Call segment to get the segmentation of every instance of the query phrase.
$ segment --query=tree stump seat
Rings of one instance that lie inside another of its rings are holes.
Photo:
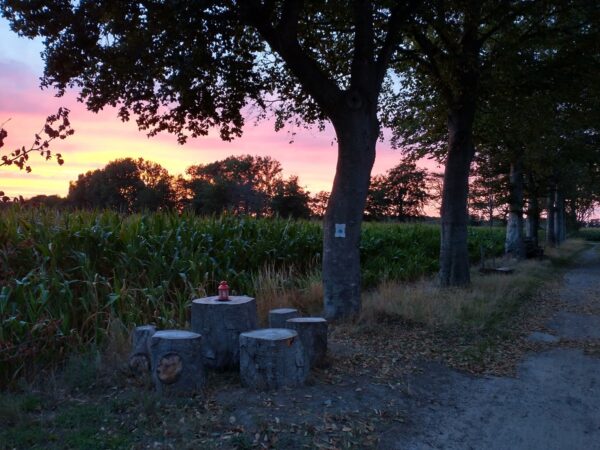
[[[163,330],[155,333],[151,338],[150,348],[152,361],[152,376],[156,390],[160,393],[166,395],[189,395],[200,392],[204,386],[206,381],[204,365],[202,355],[202,335],[193,332],[180,330]]]
[[[151,365],[150,344],[151,337],[156,333],[156,327],[152,325],[143,325],[135,328],[132,333],[132,346],[128,362],[129,367],[133,374],[139,377],[150,374]]]
[[[243,386],[260,390],[270,390],[285,387],[293,387],[303,385],[309,372],[309,367],[305,359],[303,348],[296,332],[290,329],[274,328],[267,328],[241,333],[240,338],[240,369],[241,381]]]
[[[293,308],[277,308],[269,311],[269,328],[286,328],[286,321],[289,319],[295,318],[299,316],[298,310]]]
[[[202,335],[203,341],[203,356],[206,367],[216,369],[238,368],[239,364],[239,337],[240,333],[258,328],[257,312],[255,299],[247,296],[230,296],[228,301],[219,301],[217,296],[192,300],[191,327],[193,331]]]
[[[303,350],[305,354],[305,358],[308,363],[310,368],[315,367],[322,367],[326,364],[327,340],[328,323],[326,319],[319,317],[303,317],[290,319],[286,320],[286,327],[296,331],[302,344]]]

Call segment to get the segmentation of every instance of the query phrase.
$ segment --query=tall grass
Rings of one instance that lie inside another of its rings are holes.
[[[600,228],[582,228],[577,232],[576,236],[583,239],[590,241],[594,241],[599,242],[600,240]]]
[[[366,294],[364,300],[360,321],[367,326],[380,326],[382,321],[394,321],[401,320],[436,327],[465,326],[472,329],[484,328],[507,315],[525,299],[531,296],[557,269],[571,262],[574,258],[585,246],[582,240],[570,239],[557,248],[546,248],[547,260],[527,260],[518,262],[514,260],[504,260],[502,265],[511,267],[514,271],[511,275],[499,274],[489,274],[483,275],[473,270],[471,276],[471,285],[463,288],[441,288],[431,279],[424,279],[410,284],[401,284],[395,281],[385,282],[376,289]]]
[[[127,326],[151,322],[161,327],[184,326],[189,320],[190,301],[195,297],[214,294],[219,280],[226,279],[236,294],[256,295],[263,316],[271,306],[292,304],[312,312],[322,296],[319,277],[322,235],[320,223],[269,219],[254,219],[234,217],[202,218],[163,213],[125,216],[105,211],[65,213],[40,209],[21,209],[15,207],[0,211],[0,382],[5,382],[31,371],[36,366],[54,362],[68,352],[93,342],[102,342],[112,321],[117,320]],[[364,228],[361,252],[364,286],[370,288],[385,280],[412,280],[436,271],[440,229],[434,226],[385,224],[367,224]],[[502,230],[472,229],[469,234],[473,260],[477,259],[481,243],[495,251],[502,248]]]
[[[528,261],[520,264],[518,269],[513,275],[481,275],[473,272],[471,286],[464,288],[440,288],[431,278],[406,285],[401,285],[396,282],[387,282],[365,296],[361,319],[363,323],[375,325],[388,320],[403,320],[423,324],[432,327],[446,327],[461,324],[472,324],[479,327],[504,305],[517,301],[530,294],[532,289],[538,287],[549,271],[549,264]]]

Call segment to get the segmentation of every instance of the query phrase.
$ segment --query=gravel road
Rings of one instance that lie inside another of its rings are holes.
[[[457,372],[439,364],[429,363],[422,374],[415,376],[411,383],[408,405],[409,423],[387,430],[380,442],[381,449],[583,449],[587,450],[600,449],[600,358],[584,354],[584,344],[600,341],[600,248],[594,247],[583,253],[577,265],[566,273],[560,295],[566,306],[548,321],[547,328],[551,333],[536,332],[530,338],[554,343],[554,347],[547,351],[530,355],[520,364],[516,378],[498,377],[474,377]]]

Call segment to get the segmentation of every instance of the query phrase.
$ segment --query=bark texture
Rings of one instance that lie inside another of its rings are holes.
[[[305,360],[303,349],[297,333],[290,329],[273,329],[269,328],[247,332],[240,335],[240,369],[241,381],[243,386],[261,390],[270,390],[285,387],[291,387],[303,385],[309,372],[309,365]]]
[[[344,115],[342,119],[334,121],[338,142],[338,158],[335,178],[323,225],[323,265],[324,313],[327,318],[335,319],[358,314],[361,308],[361,293],[360,248],[361,227],[370,179],[371,170],[375,159],[375,145],[380,130],[374,111],[371,115],[358,110]]]
[[[151,325],[143,325],[135,328],[132,333],[132,347],[129,358],[128,363],[130,370],[137,376],[143,376],[149,374],[151,366],[150,345],[150,339],[156,332],[156,327]]]
[[[257,312],[255,299],[247,296],[229,296],[230,300],[225,302],[219,301],[217,296],[193,300],[192,305],[191,327],[193,331],[203,336],[203,354],[205,363],[208,368],[219,369],[235,368],[239,366],[239,337],[240,333],[258,328]]]
[[[539,229],[539,217],[540,213],[539,208],[539,202],[536,196],[531,196],[533,197],[529,200],[527,214],[527,236],[530,241],[534,247],[538,247],[539,243],[538,231]]]
[[[269,328],[286,328],[286,320],[296,318],[299,316],[298,310],[293,308],[279,308],[270,310],[269,315]]]
[[[444,175],[444,183],[442,197],[441,220],[440,268],[439,277],[440,285],[444,287],[453,286],[463,286],[470,284],[470,270],[467,239],[468,235],[468,212],[467,208],[468,192],[468,182],[470,167],[474,154],[474,148],[472,142],[472,126],[474,118],[474,105],[469,108],[457,108],[450,111],[448,119],[449,143],[448,155]]]
[[[524,185],[522,167],[522,162],[519,160],[511,165],[509,178],[510,202],[510,209],[508,217],[508,221],[506,230],[505,253],[518,259],[525,259],[525,246],[523,238],[523,197]]]
[[[152,376],[157,392],[164,395],[192,395],[201,391],[205,384],[206,380],[204,365],[202,355],[202,336],[193,332],[178,330],[166,330],[156,332],[151,339]]]
[[[315,317],[307,317],[303,318],[297,318],[288,320],[286,326],[296,331],[302,344],[305,360],[309,363],[309,367],[321,367],[325,366],[327,349],[327,335],[328,325],[326,319]]]

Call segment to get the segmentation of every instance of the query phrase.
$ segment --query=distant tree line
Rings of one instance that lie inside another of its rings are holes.
[[[223,213],[263,217],[276,216],[299,219],[322,218],[325,214],[330,194],[326,191],[311,193],[302,186],[298,176],[283,177],[281,163],[269,157],[244,155],[228,157],[211,163],[194,165],[187,168],[184,175],[173,176],[160,164],[142,159],[124,158],[111,161],[103,168],[80,174],[76,180],[70,182],[67,198],[56,195],[37,195],[28,199],[3,197],[4,203],[18,202],[25,205],[75,209],[110,209],[125,213],[152,211],[191,211],[199,215],[218,215]],[[363,219],[371,221],[411,221],[438,214],[441,198],[443,175],[418,166],[412,158],[405,158],[384,174],[374,175],[371,179]],[[495,164],[483,154],[477,157],[471,180],[468,206],[471,225],[506,225],[510,214],[509,177],[502,165]],[[567,204],[565,218],[573,229],[586,225],[597,200],[591,195],[585,204]],[[539,209],[548,209],[548,201],[541,197]],[[540,226],[539,219],[537,223],[529,226]]]
[[[173,176],[159,164],[139,158],[125,158],[111,161],[103,168],[86,172],[70,183],[67,197],[40,195],[27,199],[13,199],[27,205],[80,209],[110,209],[125,213],[149,211],[191,211],[199,215],[227,214],[248,215],[260,217],[276,216],[303,219],[324,217],[329,199],[329,191],[320,191],[313,194],[302,186],[298,176],[283,177],[281,163],[269,157],[244,155],[228,157],[211,163],[194,165],[187,168],[184,175]],[[410,158],[405,158],[385,173],[374,175],[371,180],[364,213],[365,220],[374,221],[394,220],[399,221],[416,220],[439,212],[442,188],[442,175],[420,167]],[[495,164],[482,154],[477,159],[470,182],[469,212],[472,225],[506,225],[510,212],[509,177],[501,165]],[[565,216],[573,229],[585,224],[596,202],[592,195],[587,204],[567,204]],[[540,198],[541,209],[548,209],[546,198]],[[9,202],[11,198],[5,197],[4,202]]]
[[[174,210],[191,211],[200,215],[208,215],[225,213],[258,216],[276,216],[296,218],[324,217],[329,197],[329,192],[323,191],[312,194],[302,186],[298,176],[283,177],[281,163],[269,157],[244,155],[228,157],[222,160],[206,164],[193,165],[187,168],[184,175],[174,176],[159,164],[139,158],[123,158],[109,162],[105,167],[80,174],[76,180],[70,182],[67,197],[39,195],[23,201],[27,204],[80,209],[110,209],[125,213]],[[384,174],[375,175],[372,180],[365,210],[365,219],[370,220],[409,220],[423,216],[426,206],[436,197],[431,188],[431,182],[435,177],[427,170],[419,167],[412,161],[404,160]]]

